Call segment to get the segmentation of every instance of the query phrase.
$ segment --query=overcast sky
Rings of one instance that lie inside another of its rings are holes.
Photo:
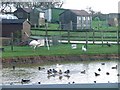
[[[106,12],[106,14],[109,13],[118,13],[118,3],[120,0],[64,0],[65,2],[62,7],[62,8],[71,9],[76,9],[81,10],[82,9],[86,10],[87,7],[93,7],[91,8],[95,11],[100,11],[105,14]]]

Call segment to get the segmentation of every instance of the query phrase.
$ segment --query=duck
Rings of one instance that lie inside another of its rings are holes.
[[[69,74],[70,72],[70,70],[67,70],[63,73]]]
[[[110,47],[112,46],[112,44],[107,42],[107,46]]]
[[[57,70],[53,69],[53,73],[56,74],[57,72]]]
[[[101,65],[105,65],[105,63],[101,63]]]
[[[62,70],[59,70],[59,74],[62,74]]]
[[[26,83],[30,82],[30,80],[24,79],[23,80],[22,78],[21,83]]]
[[[100,67],[98,70],[99,71],[101,71]]]
[[[96,76],[100,76],[100,74],[99,74],[95,72],[94,71],[95,75]]]
[[[112,69],[117,69],[117,64],[114,68],[113,66]]]
[[[87,73],[86,72],[85,70],[80,72],[83,74]]]
[[[46,68],[38,67],[38,70],[42,70]]]
[[[117,74],[117,76],[120,76],[120,74]]]
[[[52,74],[52,69],[48,69],[50,70],[47,70],[47,74]]]
[[[110,75],[110,73],[108,72],[106,72],[106,75]]]
[[[71,47],[72,49],[76,49],[77,47],[77,45],[76,44],[72,44]]]

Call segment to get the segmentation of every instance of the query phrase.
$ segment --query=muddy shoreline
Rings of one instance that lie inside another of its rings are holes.
[[[76,55],[70,56],[72,55],[60,56],[30,56],[20,57],[6,58],[7,59],[3,58],[2,59],[2,65],[3,67],[9,65],[13,65],[16,64],[14,65],[21,64],[23,65],[26,64],[24,65],[29,64],[42,64],[46,62],[54,62],[52,63],[56,62],[69,61],[81,61],[96,60],[118,60],[119,59],[119,55],[117,54],[104,54],[100,55]]]

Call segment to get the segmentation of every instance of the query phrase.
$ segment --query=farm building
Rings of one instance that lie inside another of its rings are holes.
[[[28,19],[30,22],[30,13],[32,9],[30,8],[18,8],[15,12],[14,10],[14,15],[18,17],[20,19]]]
[[[59,22],[59,14],[65,11],[67,9],[59,8],[52,8],[44,10],[45,14],[45,19],[49,22],[55,23]]]
[[[118,26],[118,13],[110,13],[108,16],[108,25],[111,26]]]
[[[30,21],[33,27],[34,26],[45,26],[45,14],[42,9],[38,8],[36,8],[32,9],[32,11],[30,13]]]
[[[7,38],[11,38],[11,33],[15,34],[14,35],[14,38],[18,38],[19,39],[20,37],[20,41],[18,42],[23,41],[29,40],[28,39],[28,37],[23,33],[27,32],[30,36],[30,30],[31,26],[29,22],[27,20],[21,19],[2,19],[1,26],[2,24],[2,33],[1,37]]]
[[[33,26],[44,26],[45,24],[44,13],[41,9],[37,8],[31,9],[33,8],[18,8],[14,13],[14,15],[18,17],[20,19],[28,19],[30,22],[32,27]]]
[[[60,14],[59,18],[61,23],[61,29],[68,30],[69,29],[73,30],[84,29],[91,29],[92,16],[87,12],[84,10],[65,10],[64,12]]]

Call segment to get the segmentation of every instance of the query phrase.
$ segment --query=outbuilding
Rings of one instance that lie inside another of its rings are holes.
[[[86,29],[91,29],[92,17],[87,11],[83,10],[65,10],[64,12],[59,15],[59,17],[61,24],[61,29],[66,30],[70,29],[71,30],[79,30],[77,29],[81,30]]]
[[[30,32],[31,26],[29,22],[30,21],[28,21],[24,19],[2,19],[2,23],[1,21],[2,25],[1,23],[2,27],[2,37],[11,38],[11,33],[13,33],[15,39],[17,40],[17,38],[20,43],[20,41],[24,41],[28,40],[28,38],[25,34],[25,32],[29,34],[27,35],[30,35]]]

